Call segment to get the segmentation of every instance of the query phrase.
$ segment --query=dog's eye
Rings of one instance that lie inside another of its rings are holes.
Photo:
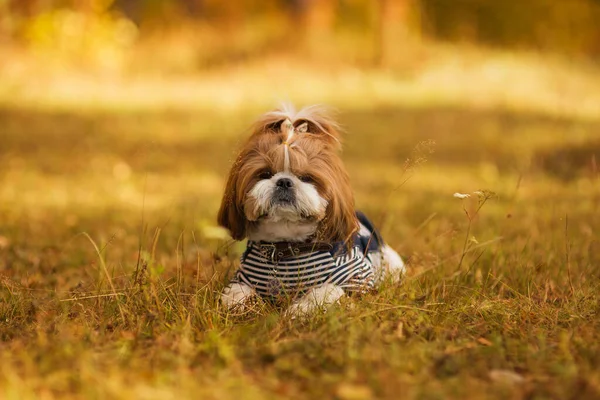
[[[307,183],[311,183],[315,181],[314,180],[312,176],[308,175],[303,175],[298,178],[303,182]]]
[[[258,175],[259,179],[264,180],[269,179],[274,175],[269,171],[263,171]]]

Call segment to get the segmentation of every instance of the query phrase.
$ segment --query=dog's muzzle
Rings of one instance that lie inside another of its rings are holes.
[[[276,187],[273,194],[272,198],[273,204],[293,204],[296,200],[294,185],[292,180],[288,178],[280,178],[276,183]]]

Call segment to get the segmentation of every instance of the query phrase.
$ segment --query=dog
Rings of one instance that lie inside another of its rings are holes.
[[[304,315],[337,302],[345,294],[360,293],[376,289],[387,275],[397,282],[405,272],[405,266],[399,254],[386,244],[369,219],[363,213],[355,211],[354,200],[348,176],[341,159],[341,129],[324,107],[318,106],[306,107],[297,112],[289,105],[264,114],[254,125],[250,136],[242,148],[230,171],[218,216],[218,223],[229,231],[234,240],[248,239],[247,247],[235,276],[221,294],[221,302],[227,308],[243,307],[251,299],[258,297],[277,303],[290,304],[287,312],[293,315]]]

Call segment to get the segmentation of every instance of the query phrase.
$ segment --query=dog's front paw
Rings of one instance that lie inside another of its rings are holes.
[[[222,304],[228,309],[242,309],[253,299],[257,297],[255,290],[249,286],[242,283],[232,283],[224,289],[221,295],[220,299]]]
[[[291,317],[294,318],[308,315],[335,303],[345,294],[342,288],[333,284],[326,284],[321,286],[310,289],[304,296],[297,300],[286,310],[286,314]]]

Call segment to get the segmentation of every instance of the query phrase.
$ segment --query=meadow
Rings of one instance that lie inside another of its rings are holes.
[[[386,239],[407,260],[408,272],[401,285],[385,284],[380,292],[344,300],[341,304],[304,320],[291,320],[267,304],[260,304],[247,313],[229,313],[220,308],[217,297],[245,244],[231,242],[215,222],[226,175],[247,127],[270,100],[244,101],[243,106],[210,108],[210,98],[197,108],[189,101],[185,107],[77,107],[78,98],[61,105],[4,101],[0,113],[0,395],[4,399],[106,398],[117,399],[205,399],[312,398],[365,399],[600,398],[600,245],[598,233],[600,228],[600,124],[589,111],[582,116],[564,111],[579,109],[574,90],[559,108],[564,112],[549,112],[545,106],[515,109],[497,104],[479,108],[465,102],[372,102],[360,96],[332,103],[339,107],[339,120],[347,131],[343,156],[355,191],[357,206],[376,222]],[[297,97],[307,103],[307,90]],[[472,196],[461,200],[456,192]]]

